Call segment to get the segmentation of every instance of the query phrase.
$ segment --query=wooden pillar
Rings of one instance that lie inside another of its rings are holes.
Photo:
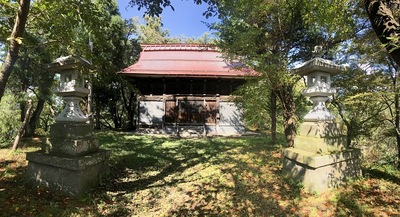
[[[207,81],[208,80],[204,79],[203,86],[203,95],[206,95],[207,91]]]
[[[166,131],[166,120],[165,122],[166,116],[166,98],[165,89],[164,89],[164,93],[162,98],[163,104],[164,116],[163,114],[162,121],[162,128],[164,134]],[[164,81],[164,86],[165,88],[165,79],[163,79]]]
[[[150,83],[150,95],[153,95],[154,91],[154,85],[152,81],[151,83],[151,79],[149,76],[148,81],[149,85]]]
[[[176,84],[175,88],[176,86],[176,90],[175,93],[177,94],[181,94],[179,93],[180,89],[180,80],[178,77],[176,80]]]
[[[220,93],[220,84],[221,80],[218,78],[216,90],[216,94],[219,95]]]
[[[217,108],[216,117],[216,134],[218,134],[219,129],[220,113],[220,96],[221,95],[217,94],[216,99],[216,110]]]
[[[190,83],[190,95],[193,95],[193,81],[191,78]]]
[[[137,129],[140,129],[140,102],[142,97],[137,97],[137,104],[136,102],[137,108],[136,110],[137,114],[136,123]]]
[[[166,93],[167,83],[166,85],[166,80],[167,79],[163,78],[163,92],[164,96]]]

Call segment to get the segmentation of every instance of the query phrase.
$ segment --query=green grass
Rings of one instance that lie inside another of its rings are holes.
[[[14,153],[4,149],[0,149],[0,212],[0,216],[350,216],[399,215],[400,205],[399,183],[393,177],[400,177],[398,171],[383,172],[380,176],[368,171],[366,178],[356,181],[329,193],[316,195],[303,192],[300,184],[281,178],[282,147],[278,145],[270,145],[268,139],[263,136],[226,138],[221,137],[186,139],[162,136],[142,136],[120,133],[110,132],[98,134],[103,148],[111,151],[110,164],[110,174],[99,187],[80,199],[70,198],[52,193],[45,189],[25,184],[24,179],[27,161],[23,152]]]

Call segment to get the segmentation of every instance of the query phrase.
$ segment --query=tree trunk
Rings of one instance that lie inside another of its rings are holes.
[[[270,97],[270,110],[271,128],[271,142],[272,144],[276,143],[277,135],[276,126],[277,128],[277,108],[276,110],[277,104],[277,98],[276,94],[272,89]]]
[[[398,6],[396,3],[399,1],[391,0],[364,0],[364,5],[372,26],[376,34],[380,40],[385,46],[388,51],[396,63],[400,66],[400,26],[393,14],[391,7],[398,11]]]
[[[396,141],[398,152],[398,159],[397,166],[399,170],[400,168],[400,136],[399,132],[400,128],[400,107],[399,96],[399,92],[398,94],[396,90],[395,97],[395,119],[396,135]]]
[[[121,85],[121,92],[125,108],[127,111],[127,119],[126,130],[135,130],[134,119],[134,113],[133,104],[135,97],[135,93],[132,91],[130,91],[129,97],[128,99],[125,95],[125,91],[123,85]]]
[[[121,126],[121,122],[119,117],[118,114],[118,110],[116,104],[112,104],[114,105],[111,105],[111,107],[109,111],[112,116],[114,127],[115,129],[119,129],[123,126]]]
[[[392,78],[393,82],[394,89],[395,95],[394,93],[395,117],[395,124],[396,140],[398,155],[398,157],[397,167],[400,171],[400,98],[399,100],[400,95],[398,91],[398,81],[400,74],[400,73],[397,69],[395,73],[394,73]]]
[[[26,137],[30,137],[34,136],[39,120],[41,114],[44,108],[45,102],[45,100],[40,98],[39,99],[37,105],[31,116],[31,117],[29,120],[29,124],[28,124],[26,129],[27,129],[24,136]]]
[[[352,144],[353,135],[353,131],[352,124],[351,120],[349,121],[344,114],[344,110],[342,106],[336,99],[334,95],[333,94],[333,99],[332,104],[338,109],[338,113],[345,125],[347,129],[346,140],[347,141],[346,146],[348,147],[352,147],[351,142]]]
[[[284,130],[286,142],[286,147],[293,147],[294,145],[294,141],[296,134],[296,119],[293,112],[288,112],[290,111],[284,113]]]
[[[135,97],[135,93],[133,92],[131,92],[128,101],[128,106],[126,107],[127,111],[127,120],[128,118],[127,125],[127,129],[130,130],[135,130],[134,114],[135,114],[133,106]]]
[[[87,97],[87,113],[89,117],[89,123],[92,124],[93,122],[93,118],[92,109],[93,105],[92,101],[93,97],[93,89],[91,76],[89,76],[89,80],[88,85],[89,93]]]
[[[30,4],[30,0],[19,0],[19,7],[17,15],[13,29],[11,35],[9,39],[9,45],[5,60],[2,66],[0,74],[0,102],[4,93],[8,79],[12,71],[13,67],[16,62],[18,58],[18,54],[21,42],[19,41],[23,35],[25,28],[26,23],[29,12]]]
[[[296,121],[297,119],[295,113],[295,105],[293,97],[293,85],[289,84],[284,84],[286,85],[281,86],[279,90],[277,91],[276,92],[282,104],[283,109],[284,123],[284,130],[286,142],[286,147],[293,147],[294,145],[294,141],[296,134]]]
[[[347,147],[352,147],[353,135],[354,132],[352,131],[354,131],[353,126],[354,124],[353,123],[355,122],[351,121],[349,122],[351,123],[347,122],[344,122],[345,124],[347,128],[346,141],[348,142],[346,143]],[[347,124],[345,123],[349,123],[350,124]]]
[[[101,129],[100,116],[100,104],[98,98],[97,101],[95,97],[95,99],[95,124],[94,129],[99,130]]]
[[[13,144],[12,149],[14,151],[16,150],[20,141],[20,139],[23,135],[25,130],[25,128],[28,122],[32,109],[32,100],[28,100],[28,107],[25,115],[24,120],[21,127],[20,128],[16,136]]]

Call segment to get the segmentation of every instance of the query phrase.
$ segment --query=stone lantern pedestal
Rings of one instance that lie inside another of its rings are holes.
[[[56,94],[62,97],[66,104],[64,109],[56,118],[56,123],[50,127],[50,135],[41,151],[28,153],[26,157],[29,162],[27,172],[27,180],[32,183],[47,187],[55,191],[72,196],[80,197],[89,189],[96,186],[100,181],[108,172],[108,164],[109,152],[104,150],[99,150],[99,143],[92,133],[92,125],[87,123],[88,119],[81,110],[79,104],[83,97],[87,97],[89,90],[85,88],[82,72],[90,68],[91,64],[85,60],[79,57],[67,56],[69,57],[59,58],[48,67],[50,71],[60,74],[60,85],[55,91]]]
[[[300,125],[298,134],[296,137],[293,148],[288,148],[283,151],[283,175],[289,177],[293,178],[301,183],[308,192],[322,192],[336,187],[349,180],[361,176],[360,150],[346,147],[346,137],[341,134],[337,123],[335,123],[335,116],[329,112],[325,105],[328,98],[336,92],[334,88],[330,88],[330,75],[339,73],[346,68],[319,57],[316,57],[295,70],[296,73],[302,76],[307,76],[308,88],[303,91],[303,95],[308,96],[313,103],[313,108],[304,118],[304,122]]]

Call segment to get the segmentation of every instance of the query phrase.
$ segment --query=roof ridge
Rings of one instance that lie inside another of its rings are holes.
[[[196,44],[188,43],[190,44],[182,43],[175,43],[173,44],[141,44],[143,51],[162,51],[179,50],[186,51],[184,50],[199,51],[218,51],[218,50],[217,46],[213,45],[205,44]]]

